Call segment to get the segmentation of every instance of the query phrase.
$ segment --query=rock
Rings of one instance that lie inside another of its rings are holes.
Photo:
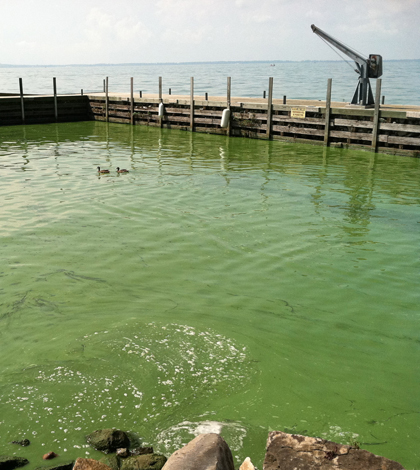
[[[87,442],[94,448],[105,453],[115,452],[119,448],[128,448],[130,445],[130,441],[128,435],[123,431],[115,429],[104,429],[102,430],[97,430],[87,436],[86,437]]]
[[[53,452],[50,452],[43,455],[43,457],[44,460],[50,460],[59,456],[57,454]]]
[[[121,464],[121,470],[161,470],[165,464],[167,460],[165,456],[157,454],[145,454],[143,455],[135,456],[131,456],[123,460]]]
[[[0,456],[0,470],[13,470],[13,469],[21,467],[28,464],[29,462],[28,460],[22,457],[12,456]]]
[[[99,462],[103,463],[106,465],[112,469],[110,470],[119,470],[120,466],[120,459],[117,455],[111,454],[113,455],[108,455],[100,459]]]
[[[153,453],[153,447],[151,446],[146,446],[142,447],[137,447],[131,450],[131,455],[141,455]]]
[[[116,450],[117,457],[118,456],[122,458],[125,458],[129,456],[130,454],[130,453],[129,449],[125,448],[120,448]]]
[[[215,433],[203,434],[198,436],[181,449],[172,454],[164,466],[162,470],[234,470],[234,466],[232,454],[227,444],[221,436]]]
[[[24,440],[14,441],[10,442],[13,444],[17,444],[25,447],[30,445],[30,441],[27,439],[22,439]]]
[[[239,470],[255,470],[255,468],[251,461],[249,457],[246,457],[246,458],[240,467]]]
[[[103,463],[93,459],[78,458],[75,463],[73,469],[74,470],[111,470],[109,466],[108,466]]]
[[[37,467],[33,470],[72,470],[75,462],[73,461],[68,461],[68,462],[53,466],[47,466]]]
[[[310,437],[289,434],[277,431],[269,432],[267,444],[267,449],[263,466],[263,470],[313,470],[322,468],[324,470],[330,469],[339,470],[371,470],[375,469],[388,470],[405,470],[399,463],[373,454],[367,451],[359,449],[346,445],[339,444],[319,438]]]

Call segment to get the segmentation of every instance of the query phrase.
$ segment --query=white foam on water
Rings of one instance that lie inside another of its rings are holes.
[[[161,452],[169,455],[184,446],[194,438],[201,434],[208,433],[215,433],[219,434],[227,441],[232,452],[238,452],[243,446],[243,441],[247,433],[246,429],[241,423],[235,422],[223,422],[208,420],[194,422],[192,421],[183,421],[159,433],[156,438],[156,448]]]
[[[162,325],[152,323],[139,326],[125,325],[119,329],[103,332],[97,331],[80,339],[89,356],[61,365],[44,364],[28,371],[17,379],[0,398],[0,404],[11,410],[16,419],[1,428],[10,435],[19,434],[16,422],[26,423],[32,433],[48,434],[53,429],[59,451],[64,448],[63,439],[70,436],[86,434],[97,428],[108,426],[118,426],[130,430],[135,430],[137,421],[149,424],[154,436],[163,417],[176,411],[187,418],[192,404],[211,396],[217,389],[222,390],[224,395],[235,393],[239,386],[243,387],[255,371],[255,366],[248,358],[244,348],[237,345],[230,339],[210,330],[202,331],[187,325],[170,324]],[[189,435],[197,435],[203,432],[232,432],[236,436],[241,436],[244,431],[229,424],[210,421],[195,423],[185,421],[181,428]],[[179,438],[171,447],[172,451],[178,444]],[[174,438],[173,432],[166,431]]]

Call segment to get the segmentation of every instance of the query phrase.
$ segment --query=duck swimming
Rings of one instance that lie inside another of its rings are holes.
[[[127,173],[130,172],[126,169],[121,169],[118,167],[116,169],[118,174],[119,173]]]
[[[105,169],[101,170],[99,166],[97,167],[98,173],[104,174],[109,173],[109,170]]]

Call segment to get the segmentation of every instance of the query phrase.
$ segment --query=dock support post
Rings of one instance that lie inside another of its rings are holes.
[[[190,130],[193,131],[194,131],[194,77],[191,77],[190,80]]]
[[[231,109],[231,77],[227,77],[227,109],[230,111]],[[227,128],[227,130],[226,135],[229,136],[231,135],[231,120],[232,116],[231,113],[230,113],[229,122]]]
[[[105,100],[106,122],[109,122],[109,101],[108,88],[109,82],[108,77],[106,77],[105,82]]]
[[[22,78],[19,78],[20,97],[21,105],[21,111],[22,123],[25,124],[25,113],[24,106],[23,87],[23,83]]]
[[[267,125],[266,134],[268,139],[271,139],[272,135],[272,110],[273,90],[273,77],[269,77],[269,86],[268,99],[267,120]]]
[[[330,145],[330,132],[331,110],[331,99],[332,83],[332,79],[328,79],[327,90],[326,100],[325,117],[324,138],[324,143],[325,147]]]
[[[57,123],[58,119],[58,109],[57,92],[56,81],[56,77],[53,77],[53,86],[54,102],[54,106],[55,120]]]
[[[377,151],[379,123],[380,111],[381,83],[382,81],[379,77],[376,82],[376,88],[375,105],[373,121],[372,138],[372,150],[376,153]]]
[[[159,107],[162,102],[163,104],[162,93],[162,78],[160,75],[159,80],[159,96],[158,115],[158,123],[160,128],[164,127],[163,126],[163,116],[159,115]]]
[[[131,125],[134,125],[134,90],[133,77],[131,77],[130,84],[130,119]]]

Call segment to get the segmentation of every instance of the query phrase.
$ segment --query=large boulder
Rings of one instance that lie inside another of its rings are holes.
[[[121,461],[121,465],[120,470],[161,470],[168,459],[163,455],[150,453],[141,455],[131,456]]]
[[[12,456],[0,456],[0,470],[13,470],[13,469],[21,467],[29,463],[30,462],[26,459],[22,457]]]
[[[267,444],[267,449],[263,466],[263,470],[318,470],[321,468],[324,470],[332,469],[337,470],[405,470],[399,463],[373,454],[367,451],[346,445],[339,444],[319,438],[288,434],[283,432],[274,431],[269,433]]]
[[[101,451],[105,453],[115,452],[119,448],[126,448],[130,446],[130,440],[127,434],[123,431],[115,429],[103,429],[101,430],[97,430],[86,436],[87,443],[97,450]]]
[[[181,449],[172,454],[164,466],[162,470],[234,470],[234,466],[232,454],[227,444],[221,436],[215,433],[203,434],[198,436]]]

